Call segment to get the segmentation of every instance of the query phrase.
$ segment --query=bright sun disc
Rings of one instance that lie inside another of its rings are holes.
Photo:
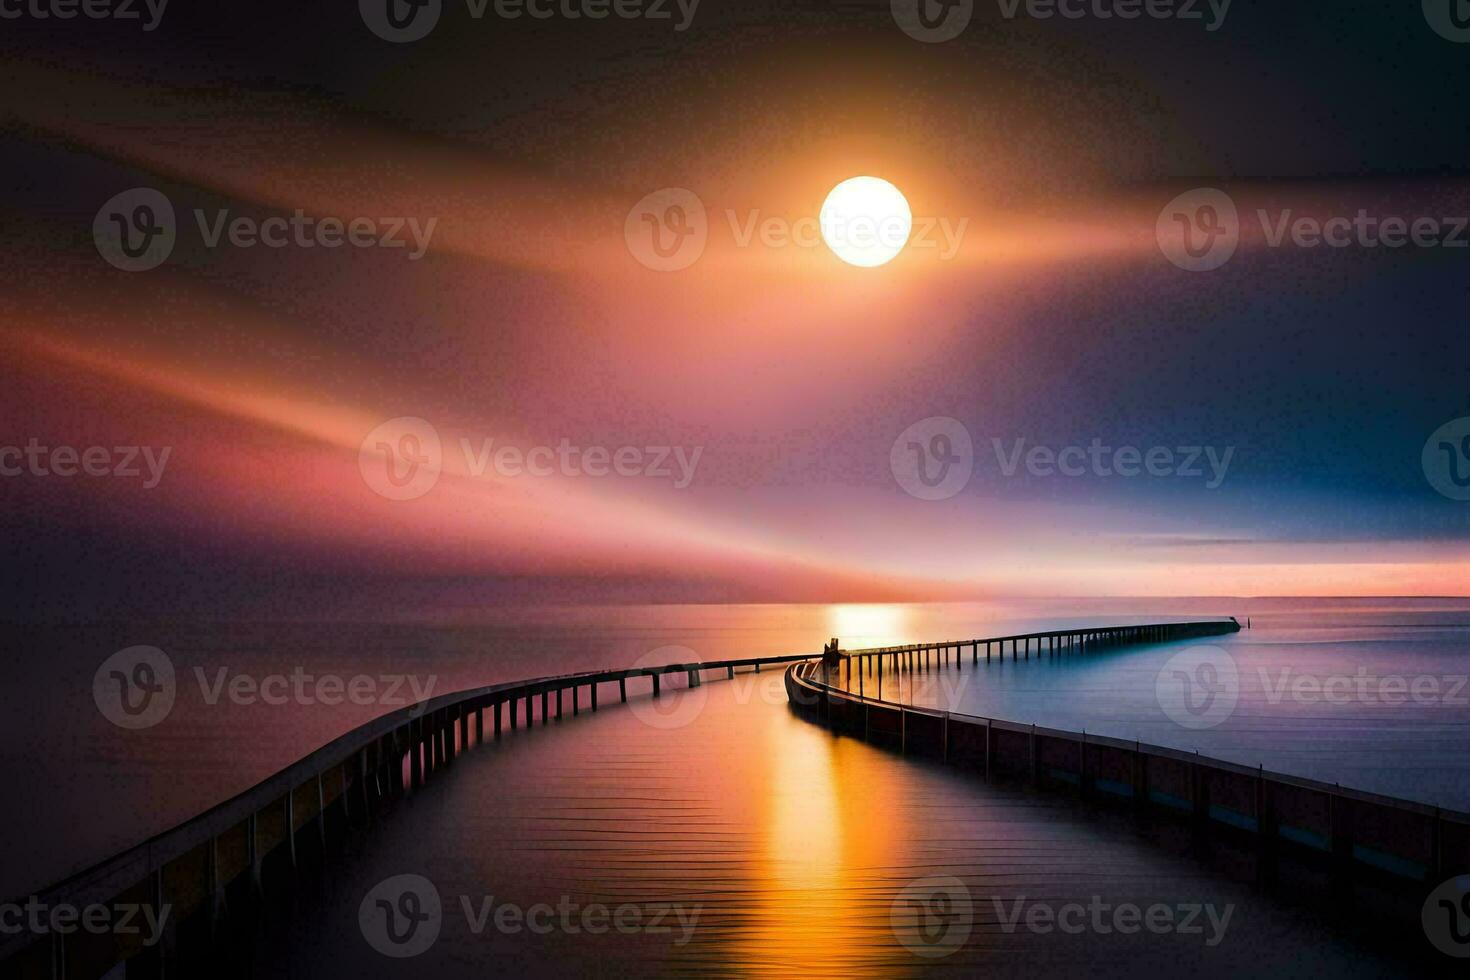
[[[871,176],[859,176],[841,182],[829,194],[821,209],[820,222],[824,241],[839,258],[853,266],[876,267],[888,263],[902,251],[912,232],[912,214],[905,196],[891,182]]]

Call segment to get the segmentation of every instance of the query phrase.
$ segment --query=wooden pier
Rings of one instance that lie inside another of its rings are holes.
[[[1265,770],[1144,743],[903,704],[862,693],[864,677],[945,666],[962,667],[966,647],[973,665],[981,656],[1025,656],[1031,651],[1066,649],[1084,653],[1104,645],[1171,640],[1234,633],[1240,626],[1232,620],[1062,631],[846,652],[825,662],[804,662],[787,667],[785,682],[789,700],[797,711],[839,732],[974,771],[985,779],[1006,778],[1099,801],[1113,800],[1152,814],[1172,814],[1192,823],[1198,831],[1242,838],[1269,858],[1286,851],[1324,863],[1343,876],[1368,875],[1429,885],[1470,871],[1470,814]]]
[[[759,670],[811,658],[811,653],[566,674],[495,685],[445,695],[384,715],[340,737],[246,791],[192,819],[14,904],[76,908],[127,903],[169,913],[162,942],[146,948],[138,935],[11,931],[0,933],[0,979],[97,977],[126,961],[128,977],[178,975],[177,962],[211,945],[216,935],[259,918],[274,878],[295,876],[305,850],[325,851],[329,838],[371,823],[378,812],[452,766],[456,757],[473,746],[501,739],[506,731],[598,710],[600,689],[615,687],[620,701],[627,701],[630,683],[647,683],[653,697],[661,696],[664,676],[683,674],[689,687],[699,687],[707,671],[733,677],[738,669]]]

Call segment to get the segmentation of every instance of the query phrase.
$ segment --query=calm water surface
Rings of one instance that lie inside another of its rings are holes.
[[[654,662],[814,652],[834,634],[848,647],[1192,616],[1251,615],[1255,629],[1218,642],[1240,664],[1241,692],[1236,712],[1217,728],[1193,732],[1172,724],[1156,703],[1154,679],[1173,649],[1143,648],[1063,661],[1035,661],[963,671],[962,710],[1169,744],[1448,805],[1470,807],[1467,779],[1470,716],[1462,703],[1418,702],[1397,707],[1270,702],[1256,685],[1260,666],[1309,674],[1352,673],[1360,666],[1387,675],[1451,677],[1470,668],[1470,609],[1464,601],[1409,600],[1258,601],[1206,600],[1102,600],[874,606],[782,605],[533,608],[482,614],[457,623],[126,623],[80,626],[29,626],[7,631],[0,657],[10,678],[0,761],[12,793],[0,830],[26,846],[9,848],[0,876],[0,894],[21,895],[203,811],[367,719],[399,706],[389,701],[334,705],[214,695],[221,678],[258,683],[274,675],[397,678],[399,698],[415,683],[436,693],[544,674]],[[165,651],[176,670],[176,702],[166,719],[146,730],[124,731],[105,721],[92,698],[93,674],[112,652],[143,643]],[[689,768],[769,763],[783,754],[768,743],[763,751],[689,760]],[[735,711],[721,739],[738,744],[763,737]]]

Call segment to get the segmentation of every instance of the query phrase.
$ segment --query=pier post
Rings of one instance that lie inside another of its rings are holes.
[[[549,690],[543,689],[541,693],[541,706],[542,722],[543,726],[549,723],[550,716],[549,707]]]
[[[218,851],[218,837],[211,836],[206,857],[206,888],[209,911],[210,933],[211,939],[216,936],[223,909],[223,897],[220,881]]]
[[[469,717],[467,708],[462,704],[458,709],[459,713],[460,731],[460,752],[464,752],[467,748],[469,744]]]
[[[475,714],[476,744],[482,745],[484,741],[484,709],[482,705],[476,707]]]
[[[556,718],[560,720],[563,716],[563,696],[564,688],[558,687],[556,690]]]
[[[572,706],[574,718],[579,715],[580,705],[579,706],[580,694],[579,687],[574,684],[571,689],[572,695]]]
[[[1351,803],[1337,792],[1333,792],[1329,797],[1330,844],[1335,875],[1346,876],[1351,866],[1353,852]]]
[[[317,804],[317,813],[316,818],[319,834],[319,840],[324,852],[326,844],[325,806],[323,785],[320,770],[315,777]]]
[[[660,679],[661,675],[657,673],[652,674],[653,688],[653,697],[658,699],[661,695],[661,684]]]
[[[988,783],[991,778],[993,751],[993,722],[988,719],[985,724],[984,763],[984,778]]]
[[[1084,728],[1081,734],[1079,749],[1079,796],[1085,800],[1088,796],[1087,753],[1087,735]]]
[[[410,783],[412,788],[418,790],[423,784],[423,774],[421,756],[421,744],[422,718],[410,722]],[[499,736],[499,707],[497,703],[496,708],[496,735]]]
[[[261,862],[258,841],[258,822],[257,815],[253,810],[247,818],[247,858],[249,869],[252,896],[257,899],[261,896]]]
[[[621,676],[618,680],[620,699],[621,703],[626,703],[627,699],[626,688],[626,679]]]
[[[507,700],[509,707],[509,726],[512,731],[517,730],[517,725],[518,699],[513,696]]]
[[[288,787],[285,794],[284,807],[285,834],[287,838],[289,862],[293,872],[297,867],[297,856],[294,826],[294,788]],[[161,874],[161,870],[157,873]]]
[[[500,699],[493,702],[493,736],[497,741],[501,739],[502,735],[502,709],[503,703]]]
[[[594,713],[598,710],[598,695],[597,684],[595,681],[590,684],[589,683],[591,708]]]

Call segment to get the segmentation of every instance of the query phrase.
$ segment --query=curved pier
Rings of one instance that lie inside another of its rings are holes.
[[[863,693],[864,678],[933,666],[962,666],[962,649],[968,647],[975,663],[983,647],[987,659],[1010,643],[1010,652],[1066,648],[1085,653],[1095,645],[1155,641],[1231,633],[1240,627],[1232,620],[1041,633],[857,651],[828,650],[822,661],[792,664],[784,677],[789,699],[796,711],[839,732],[976,771],[985,777],[1017,778],[1042,789],[1060,789],[1089,799],[1127,802],[1141,811],[1183,817],[1201,832],[1246,836],[1269,862],[1281,850],[1328,863],[1335,875],[1366,874],[1392,880],[1432,883],[1470,871],[1470,814],[1219,760],[1162,746],[903,704]],[[852,691],[855,662],[858,691]]]
[[[131,975],[163,976],[177,956],[182,931],[202,943],[219,933],[238,904],[257,909],[265,896],[266,861],[295,871],[299,850],[312,847],[325,851],[328,838],[355,824],[371,823],[375,813],[452,764],[457,754],[518,727],[598,710],[599,688],[615,688],[619,701],[627,701],[629,682],[647,678],[653,697],[660,696],[664,676],[684,674],[690,687],[701,685],[705,671],[721,671],[733,679],[737,671],[810,659],[810,653],[568,674],[493,685],[449,694],[384,715],[345,734],[233,798],[173,828],[14,904],[24,909],[32,902],[48,908],[127,904],[148,910],[156,918],[167,909],[167,928],[159,945],[145,948],[137,936],[50,931],[43,938],[25,931],[0,933],[0,978],[99,976],[125,960]]]

